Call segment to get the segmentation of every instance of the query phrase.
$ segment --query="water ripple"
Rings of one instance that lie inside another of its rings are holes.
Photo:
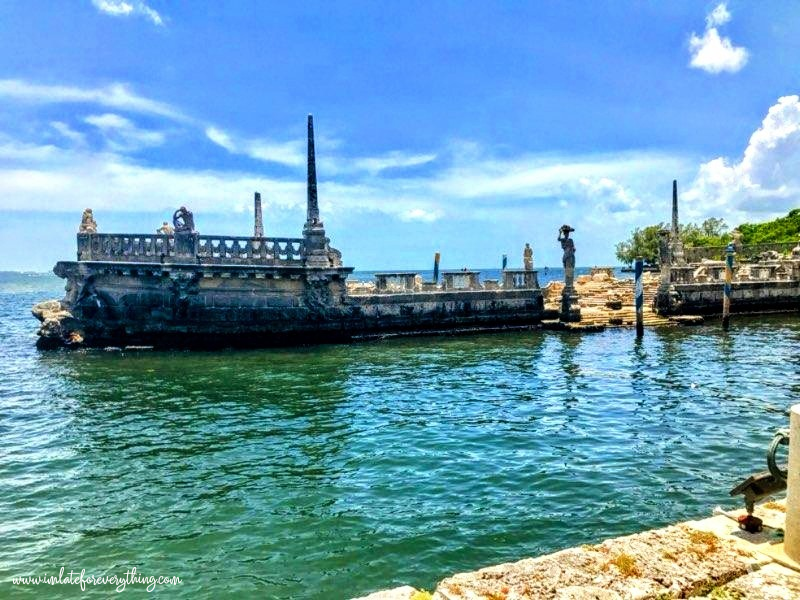
[[[10,576],[56,571],[62,565],[96,574],[121,573],[134,564],[140,573],[182,576],[185,584],[168,595],[189,598],[204,594],[299,598],[343,597],[403,583],[429,588],[444,575],[710,513],[716,503],[732,505],[726,491],[743,475],[760,468],[771,431],[786,424],[785,410],[800,397],[800,317],[740,318],[728,335],[715,326],[649,331],[641,343],[627,330],[575,337],[547,332],[391,341],[356,345],[257,351],[126,353],[97,351],[38,353],[28,309],[41,293],[0,293],[0,332],[6,341],[0,350],[0,527],[0,585],[9,585]],[[52,588],[47,597],[72,596],[67,590]]]

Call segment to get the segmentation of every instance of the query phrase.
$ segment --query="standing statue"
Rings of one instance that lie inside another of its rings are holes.
[[[78,233],[97,233],[97,224],[93,217],[92,208],[86,208],[83,212],[81,221]]]
[[[576,230],[565,223],[559,230],[558,240],[561,244],[563,252],[563,256],[562,260],[565,271],[565,276],[569,271],[570,277],[574,274],[575,260],[575,249],[574,242],[568,235]]]
[[[185,206],[181,206],[173,215],[173,224],[175,233],[195,233],[193,215]]]
[[[736,227],[732,232],[732,242],[735,253],[740,254],[742,251],[743,246],[742,241],[742,234]]]
[[[569,236],[575,229],[564,223],[559,230],[558,241],[560,242],[563,252],[563,256],[562,260],[564,271],[564,279],[565,285],[562,292],[560,316],[561,321],[580,321],[580,307],[578,301],[578,297],[574,285],[575,253],[575,247],[574,242]]]
[[[523,252],[523,257],[524,269],[528,271],[533,270],[533,251],[529,243],[526,243]]]

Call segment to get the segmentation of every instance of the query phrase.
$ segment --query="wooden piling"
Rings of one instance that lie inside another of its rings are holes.
[[[643,337],[644,331],[644,317],[643,312],[644,298],[643,275],[643,258],[636,258],[634,265],[634,290],[635,302],[636,324],[636,337],[639,338]]]
[[[733,269],[734,247],[732,243],[729,243],[726,249],[726,255],[725,278],[723,292],[723,314],[722,325],[724,330],[728,330],[730,323],[730,302],[732,281]]]

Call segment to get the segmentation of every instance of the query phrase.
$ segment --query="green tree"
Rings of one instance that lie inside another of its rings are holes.
[[[630,238],[616,245],[616,257],[624,264],[631,265],[636,257],[642,257],[646,265],[657,265],[659,261],[659,231],[667,227],[663,222],[658,224],[635,229],[632,233]],[[723,219],[709,218],[699,224],[688,223],[679,227],[679,235],[685,247],[710,246],[724,246],[730,241],[731,237],[727,232],[728,228]]]
[[[797,241],[800,236],[800,208],[790,211],[785,217],[781,217],[772,221],[752,224],[748,223],[741,224],[738,228],[742,235],[742,243],[747,244],[768,243],[791,242]]]
[[[682,241],[685,247],[695,247],[722,246],[727,244],[731,240],[731,236],[727,233],[728,227],[723,219],[713,218],[708,218],[699,225],[690,223],[680,226],[679,233]]]
[[[658,264],[659,250],[659,231],[665,228],[664,222],[659,224],[635,229],[628,240],[621,242],[616,245],[616,257],[624,264],[630,265],[638,257],[642,257],[646,265],[653,265]]]

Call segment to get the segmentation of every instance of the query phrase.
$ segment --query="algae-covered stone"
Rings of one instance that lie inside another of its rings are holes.
[[[754,559],[742,553],[733,542],[684,526],[673,526],[662,529],[610,540],[598,545],[567,549],[550,555],[496,566],[469,573],[458,574],[441,582],[433,597],[439,600],[476,600],[484,598],[502,598],[506,600],[591,599],[595,600],[677,598],[701,594],[711,587],[720,586],[747,573],[753,567]]]

